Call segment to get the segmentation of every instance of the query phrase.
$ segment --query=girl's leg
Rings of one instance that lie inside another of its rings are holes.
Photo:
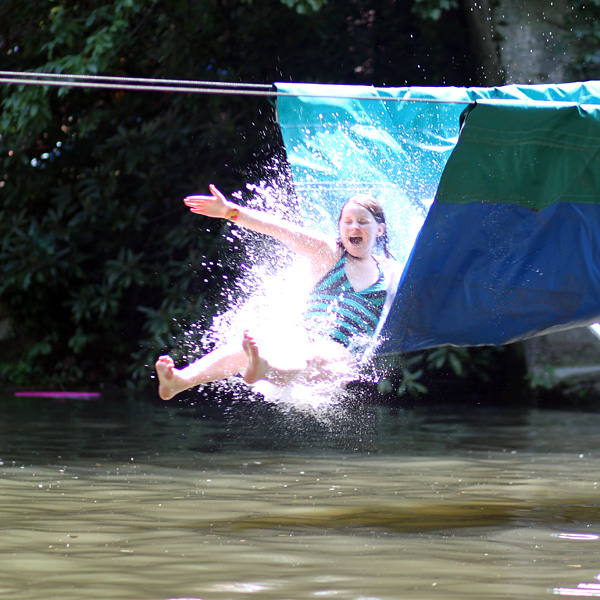
[[[235,348],[231,346],[225,346],[211,352],[183,369],[176,369],[172,358],[168,356],[160,356],[155,365],[159,383],[159,396],[164,400],[169,400],[177,394],[181,392],[201,384],[224,379],[239,373],[247,363],[246,352],[241,348]]]
[[[350,356],[335,343],[336,349],[322,356],[314,353],[308,359],[303,350],[303,346],[299,347],[300,352],[291,351],[287,356],[278,356],[277,360],[268,360],[261,356],[256,341],[245,331],[241,348],[225,346],[206,355],[183,369],[176,369],[172,357],[162,355],[155,364],[159,382],[159,395],[164,400],[168,400],[181,392],[201,384],[221,380],[234,375],[244,370],[243,376],[246,383],[252,384],[260,380],[266,380],[276,385],[284,386],[297,376],[307,383],[313,383],[348,378],[352,372]]]
[[[286,385],[296,376],[306,368],[306,360],[301,364],[286,367],[286,368],[274,366],[265,359],[259,352],[258,346],[254,339],[245,331],[243,339],[242,346],[246,356],[247,362],[243,376],[245,383],[252,384],[260,380],[266,380],[277,385]]]
[[[307,383],[315,383],[340,381],[351,378],[351,358],[348,353],[332,346],[326,356],[314,354],[309,357],[301,352],[288,356],[286,360],[281,360],[281,355],[276,363],[262,356],[254,339],[245,332],[242,345],[247,358],[247,362],[243,377],[246,383],[252,384],[260,380],[265,380],[280,386],[287,386],[294,378]]]

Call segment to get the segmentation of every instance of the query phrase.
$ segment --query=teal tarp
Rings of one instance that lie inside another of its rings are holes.
[[[386,88],[277,84],[277,89],[287,95],[278,97],[278,116],[298,195],[303,199],[306,218],[328,219],[333,228],[340,205],[354,192],[369,191],[381,199],[388,217],[396,257],[403,262],[411,254],[384,332],[388,339],[383,350],[404,351],[447,343],[465,345],[509,342],[555,329],[585,324],[600,314],[596,273],[598,238],[596,150],[599,146],[596,108],[580,105],[600,103],[600,82],[543,86],[507,86],[499,88]],[[442,187],[415,245],[414,241],[427,213],[430,198],[435,195],[443,172]],[[470,108],[458,146],[461,114]],[[530,274],[544,272],[544,284]],[[568,286],[557,286],[558,281],[569,281]]]
[[[339,209],[348,197],[359,192],[370,192],[383,203],[394,236],[393,247],[396,257],[402,261],[406,260],[435,193],[444,165],[457,140],[460,114],[470,100],[461,89],[378,89],[369,87],[277,84],[278,91],[299,96],[280,96],[277,101],[277,113],[297,193],[301,199],[305,217],[319,223],[328,222],[333,230]],[[397,100],[415,97],[434,100],[438,97],[457,102],[448,104],[402,102]]]

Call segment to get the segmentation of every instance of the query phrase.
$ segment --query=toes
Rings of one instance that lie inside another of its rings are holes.
[[[173,359],[169,356],[160,356],[156,362],[156,366],[163,366],[168,368],[173,367],[174,367],[174,363]]]

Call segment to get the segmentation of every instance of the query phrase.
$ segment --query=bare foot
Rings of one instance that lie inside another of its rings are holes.
[[[269,368],[268,363],[260,356],[258,346],[254,339],[245,331],[243,339],[242,346],[247,357],[247,365],[243,377],[244,381],[249,384],[252,384],[261,379],[265,379]]]
[[[179,374],[178,370],[175,367],[173,359],[169,356],[160,356],[155,365],[156,370],[159,381],[159,387],[158,392],[161,399],[165,400],[169,400],[177,394],[187,388],[187,384]]]

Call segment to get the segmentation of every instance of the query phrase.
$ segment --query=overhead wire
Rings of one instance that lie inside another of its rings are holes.
[[[379,95],[350,95],[326,92],[311,92],[295,93],[278,91],[274,85],[245,83],[185,80],[175,79],[147,78],[56,73],[0,71],[0,84],[49,86],[115,90],[120,91],[135,91],[181,93],[212,94],[251,96],[260,96],[270,98],[284,97],[329,98],[407,102],[418,102],[464,104],[474,104],[474,101],[428,98],[417,98],[408,96],[398,97],[383,97]]]
[[[203,80],[192,80],[96,75],[39,72],[31,71],[0,71],[0,84],[15,85],[27,85],[100,89],[123,91],[206,94],[220,95],[255,96],[275,99],[279,97],[336,99],[387,102],[402,102],[469,105],[474,107],[477,103],[477,99],[429,98],[417,97],[407,94],[400,96],[386,96],[376,93],[368,94],[368,90],[377,90],[372,86],[363,86],[366,94],[345,94],[340,92],[319,91],[315,89],[326,87],[329,91],[334,85],[313,84],[315,91],[285,92],[278,90],[275,84],[258,84],[243,82],[222,82]],[[571,105],[576,104],[594,107],[600,106],[597,102],[565,102],[558,100],[552,100],[548,102],[554,105]],[[495,101],[503,101],[510,102],[515,99],[496,98]],[[361,86],[350,86],[354,89]]]

